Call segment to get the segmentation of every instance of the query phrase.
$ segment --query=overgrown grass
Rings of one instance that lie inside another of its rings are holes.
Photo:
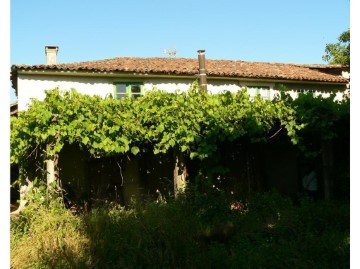
[[[113,204],[105,204],[97,206],[88,214],[73,215],[57,200],[47,203],[31,205],[18,217],[12,219],[11,232],[11,268],[338,268],[350,268],[350,226],[350,211],[349,204],[330,202],[312,202],[305,199],[295,206],[291,200],[276,193],[254,194],[246,201],[229,199],[222,193],[197,194],[196,192],[190,192],[176,200],[136,202],[127,209]]]

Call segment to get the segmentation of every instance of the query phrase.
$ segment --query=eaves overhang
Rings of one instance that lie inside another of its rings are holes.
[[[17,95],[17,81],[18,75],[24,74],[25,75],[52,76],[90,77],[114,78],[129,77],[140,79],[150,78],[187,79],[197,79],[198,75],[194,69],[185,70],[177,72],[170,71],[166,72],[148,72],[145,70],[113,70],[100,70],[88,68],[83,69],[79,68],[74,69],[68,68],[63,68],[59,65],[48,66],[44,68],[43,66],[12,65],[11,74],[12,86],[15,90]],[[316,78],[311,78],[304,76],[295,75],[286,77],[283,75],[257,74],[253,73],[254,72],[240,74],[236,72],[222,72],[218,70],[215,72],[210,70],[207,74],[209,80],[225,80],[248,81],[259,81],[275,83],[296,83],[311,84],[334,85],[345,85],[349,83],[349,80],[340,76],[327,76]],[[318,66],[314,67],[311,68],[318,68]]]

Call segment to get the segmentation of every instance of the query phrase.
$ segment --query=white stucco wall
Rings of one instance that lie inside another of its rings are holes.
[[[176,90],[187,91],[195,79],[152,79],[142,80],[138,79],[116,78],[76,77],[32,75],[18,74],[18,107],[19,111],[26,110],[31,101],[32,97],[42,101],[45,97],[45,90],[50,90],[58,87],[61,90],[69,90],[72,88],[76,89],[79,93],[100,96],[104,98],[109,95],[114,95],[114,82],[142,82],[144,86],[144,92],[155,89],[154,88],[170,92],[175,92]],[[217,81],[208,83],[208,92],[214,94],[227,90],[233,92],[239,91],[240,87],[236,81],[228,82],[226,81],[222,82]]]
[[[324,98],[328,98],[330,95],[330,93],[329,92],[319,91],[315,91],[311,93],[313,93],[314,97],[316,97],[320,96]],[[335,91],[335,96],[334,101],[340,101],[344,99],[344,97],[346,94],[345,92],[337,91],[336,93]],[[293,90],[286,92],[289,93],[292,98],[295,99],[298,97],[299,93],[297,91]],[[275,90],[274,92],[276,92]]]
[[[18,107],[19,111],[26,110],[32,98],[43,100],[45,97],[45,90],[50,90],[56,88],[63,90],[69,90],[72,88],[76,89],[79,93],[100,96],[104,98],[110,95],[114,95],[114,83],[127,82],[141,82],[144,86],[144,92],[155,89],[154,88],[170,92],[175,92],[176,90],[187,91],[196,78],[192,79],[176,78],[171,79],[165,78],[143,78],[139,79],[133,78],[117,78],[111,77],[107,78],[97,77],[54,76],[18,74]],[[269,90],[260,89],[259,93],[263,98],[272,100],[278,92],[275,89],[275,83],[261,82],[241,82],[234,80],[208,80],[208,93],[215,94],[225,91],[236,92],[241,88],[248,86],[260,87],[265,87]],[[258,92],[254,89],[248,88],[248,92],[251,96],[255,96]],[[287,89],[304,87],[304,85],[292,85]],[[342,93],[338,91],[337,96],[340,101]],[[298,95],[294,90],[292,96],[296,97]]]
[[[175,83],[174,80],[164,79],[154,79],[144,83],[144,91],[151,90],[155,88],[161,90],[174,93],[177,90],[183,91],[187,91],[190,87],[194,80],[186,79],[179,80]],[[213,81],[208,83],[207,89],[209,93],[214,94],[220,93],[220,92],[224,91],[237,92],[240,88],[237,82],[232,82],[222,81],[224,82]]]
[[[191,85],[193,81],[189,80],[183,80],[176,82],[165,79],[153,79],[155,80],[148,81],[144,81],[144,92],[156,89],[173,93],[177,90],[183,91],[187,91]]]
[[[58,87],[61,90],[68,90],[74,87],[79,93],[93,95],[98,95],[102,97],[105,97],[110,94],[114,94],[114,88],[111,79],[93,78],[74,77],[56,76],[50,76],[18,75],[18,111],[25,110],[31,102],[31,98],[42,100],[45,98],[45,90],[50,90]]]

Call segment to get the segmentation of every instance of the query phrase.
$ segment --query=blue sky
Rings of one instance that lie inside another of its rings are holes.
[[[219,1],[185,0],[181,1],[147,0],[117,1],[113,0],[93,1],[65,0],[57,2],[51,2],[36,0],[27,1],[11,0],[10,19],[10,64],[45,64],[44,46],[49,45],[59,45],[58,62],[75,62],[102,59],[122,56],[145,57],[167,57],[163,49],[177,49],[177,57],[197,57],[197,49],[205,49],[207,59],[235,59],[249,61],[297,63],[323,63],[322,58],[326,43],[336,43],[339,35],[350,27],[350,0],[311,0],[293,1],[285,0],[261,1],[225,0]],[[17,99],[11,90],[11,100]]]

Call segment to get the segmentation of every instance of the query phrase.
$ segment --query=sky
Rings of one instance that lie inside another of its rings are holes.
[[[350,0],[304,0],[300,1],[278,0],[254,0],[250,1],[238,0],[207,1],[177,0],[168,1],[160,0],[134,0],[130,1],[112,0],[93,1],[65,0],[58,2],[10,0],[10,64],[45,64],[45,45],[59,46],[58,63],[65,63],[104,59],[122,56],[141,57],[168,57],[163,49],[176,49],[176,57],[196,58],[198,49],[206,49],[206,59],[226,59],[250,61],[294,63],[323,63],[322,58],[327,43],[336,43],[339,35],[350,27]],[[13,89],[11,91],[11,100],[16,100]]]

